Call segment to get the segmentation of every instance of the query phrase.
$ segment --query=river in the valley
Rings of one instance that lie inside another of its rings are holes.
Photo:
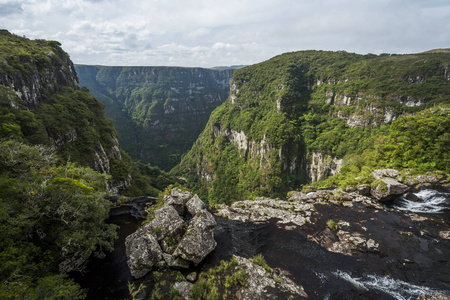
[[[331,252],[318,244],[307,239],[301,228],[290,230],[280,229],[273,223],[258,224],[233,221],[224,218],[216,217],[217,225],[215,230],[216,248],[195,270],[203,270],[218,264],[222,260],[229,260],[233,254],[249,258],[260,252],[271,267],[284,270],[297,283],[303,286],[310,299],[415,299],[422,293],[440,292],[450,294],[450,274],[433,278],[433,269],[437,272],[441,271],[432,264],[421,271],[414,266],[403,263],[396,257],[368,253],[355,256],[348,256]],[[119,237],[115,245],[115,250],[102,260],[93,259],[88,266],[88,270],[83,276],[77,275],[75,279],[85,288],[89,289],[88,299],[129,299],[127,284],[134,281],[127,267],[124,242],[126,236],[135,231],[142,220],[139,215],[113,212],[108,221],[120,226]],[[397,223],[397,214],[402,214],[406,210],[423,213],[425,209],[432,214],[438,214],[448,223],[450,219],[449,193],[430,190],[424,190],[407,199],[406,195],[393,203],[386,213],[380,212],[366,217],[378,216],[384,225],[378,229],[374,224],[374,236],[384,234],[382,227]],[[450,251],[448,242],[444,245],[432,240],[424,240],[427,246],[434,251]],[[441,264],[447,264],[450,260],[450,252],[447,252],[447,260]],[[398,209],[397,213],[392,213],[391,209]],[[443,273],[447,269],[442,265]],[[399,258],[403,251],[399,250]],[[143,281],[136,281],[137,285]],[[422,211],[420,207],[426,207]]]

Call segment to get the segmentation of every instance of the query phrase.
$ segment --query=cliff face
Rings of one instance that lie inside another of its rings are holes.
[[[233,76],[229,99],[213,112],[208,123],[191,150],[184,158],[176,171],[189,178],[199,190],[207,190],[211,202],[228,202],[252,196],[280,193],[308,182],[324,179],[339,172],[347,155],[359,154],[373,145],[374,139],[388,130],[389,124],[406,113],[413,113],[434,105],[450,102],[450,88],[448,82],[448,67],[450,63],[450,52],[433,52],[410,55],[360,55],[342,52],[303,51],[281,55],[262,63],[237,70]]]
[[[14,138],[27,141],[34,144],[48,144],[56,147],[62,159],[91,167],[98,172],[113,174],[113,179],[110,185],[110,191],[117,192],[117,186],[126,186],[130,178],[113,171],[119,169],[126,172],[128,167],[124,161],[113,125],[105,119],[102,104],[97,101],[84,89],[80,89],[74,66],[69,57],[60,47],[59,43],[54,41],[30,40],[9,33],[3,30],[0,34],[0,85],[3,91],[0,95],[1,107],[2,130],[0,134],[1,138]]]
[[[157,67],[106,67],[77,65],[76,69],[82,86],[86,86],[95,97],[105,104],[106,116],[115,120],[115,126],[119,134],[119,141],[124,148],[132,157],[158,166],[164,169],[169,170],[179,162],[182,154],[188,151],[206,124],[210,114],[215,108],[225,101],[228,96],[230,79],[234,70],[218,70],[195,68]]]
[[[25,101],[30,108],[36,108],[40,103],[48,101],[51,95],[57,93],[61,86],[67,86],[75,89],[79,89],[78,81],[74,66],[69,57],[59,46],[59,42],[37,41],[33,41],[34,45],[27,45],[28,41],[22,38],[12,35],[5,31],[0,32],[3,41],[8,39],[8,45],[5,43],[2,48],[8,47],[2,55],[3,61],[3,65],[0,71],[0,84],[11,88],[21,99]],[[7,55],[8,51],[12,51],[11,55]],[[33,49],[40,48],[40,50]]]

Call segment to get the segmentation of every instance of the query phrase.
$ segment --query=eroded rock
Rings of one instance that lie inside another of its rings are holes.
[[[185,205],[187,201],[191,198],[191,193],[189,192],[184,192],[178,189],[174,188],[174,190],[173,188],[170,195],[168,195],[164,196],[164,202],[168,205],[173,206],[180,216],[183,216],[185,212]]]
[[[194,195],[186,204],[186,208],[189,212],[190,214],[194,216],[195,215],[199,212],[206,209],[206,205],[205,204],[198,196],[199,195]]]
[[[176,282],[174,285],[174,289],[177,290],[179,295],[184,299],[189,299],[192,291],[193,285],[192,283],[185,281],[181,282]]]
[[[252,262],[245,258],[241,257],[235,255],[236,259],[238,262],[238,267],[243,268],[247,274],[247,288],[241,288],[238,292],[239,299],[277,299],[278,297],[274,293],[274,289],[290,294],[293,299],[302,298],[309,298],[302,286],[296,284],[290,279],[284,275],[280,275],[277,281],[262,267]]]
[[[199,212],[194,216],[189,225],[184,236],[183,237],[173,255],[175,256],[179,256],[184,259],[192,262],[196,265],[202,261],[210,252],[214,250],[217,244],[214,238],[214,227],[216,226],[216,222],[212,214],[205,210]]]
[[[127,237],[125,243],[126,247],[127,263],[130,270],[131,274],[134,278],[139,278],[147,274],[158,262],[162,260],[162,251],[154,235],[150,232],[143,230],[139,230],[132,234]]]
[[[389,177],[385,177],[380,179],[373,182],[371,186],[371,195],[375,197],[378,201],[385,201],[389,200],[393,197],[401,195],[407,191],[409,187],[401,183],[395,179]]]
[[[191,262],[198,265],[210,252],[214,250],[217,244],[214,239],[214,228],[216,224],[214,217],[205,209],[205,205],[201,199],[196,195],[189,200],[190,193],[184,192],[174,189],[169,196],[165,197],[167,205],[155,211],[155,217],[151,222],[141,227],[134,233],[127,237],[126,242],[127,247],[126,252],[129,266],[132,276],[136,278],[140,278],[149,272],[153,266],[161,268],[167,267],[174,268],[188,269]],[[191,220],[189,225],[180,216],[180,212],[185,210],[187,202],[189,204],[187,208],[194,216]],[[182,203],[184,208],[179,208]]]
[[[155,211],[155,218],[151,222],[144,226],[144,227],[149,229],[153,231],[158,241],[159,241],[167,237],[170,237],[175,240],[177,236],[182,235],[186,224],[180,216],[173,206],[169,206],[169,205]]]

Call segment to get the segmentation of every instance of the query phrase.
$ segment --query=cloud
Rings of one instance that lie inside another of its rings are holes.
[[[199,0],[192,1],[180,0],[78,0],[0,0],[0,26],[20,35],[31,37],[58,40],[76,63],[118,65],[170,65],[211,67],[217,65],[250,64],[262,61],[284,52],[308,49],[333,50],[345,50],[350,52],[367,53],[395,52],[399,53],[418,52],[433,48],[441,48],[450,46],[450,21],[450,4],[448,0],[380,0],[374,1],[338,0],[230,0],[226,2]]]
[[[19,14],[22,12],[21,4],[15,1],[8,1],[3,3],[1,1],[0,4],[0,16],[5,16]]]

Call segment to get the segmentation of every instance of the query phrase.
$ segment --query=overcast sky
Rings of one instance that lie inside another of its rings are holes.
[[[450,0],[224,0],[220,1],[212,0],[0,0],[0,28],[33,39],[47,39],[59,41],[76,64],[118,65],[210,67],[214,66],[245,65],[261,62],[281,53],[308,49],[327,50],[342,50],[359,53],[412,53],[438,48],[450,48]]]

